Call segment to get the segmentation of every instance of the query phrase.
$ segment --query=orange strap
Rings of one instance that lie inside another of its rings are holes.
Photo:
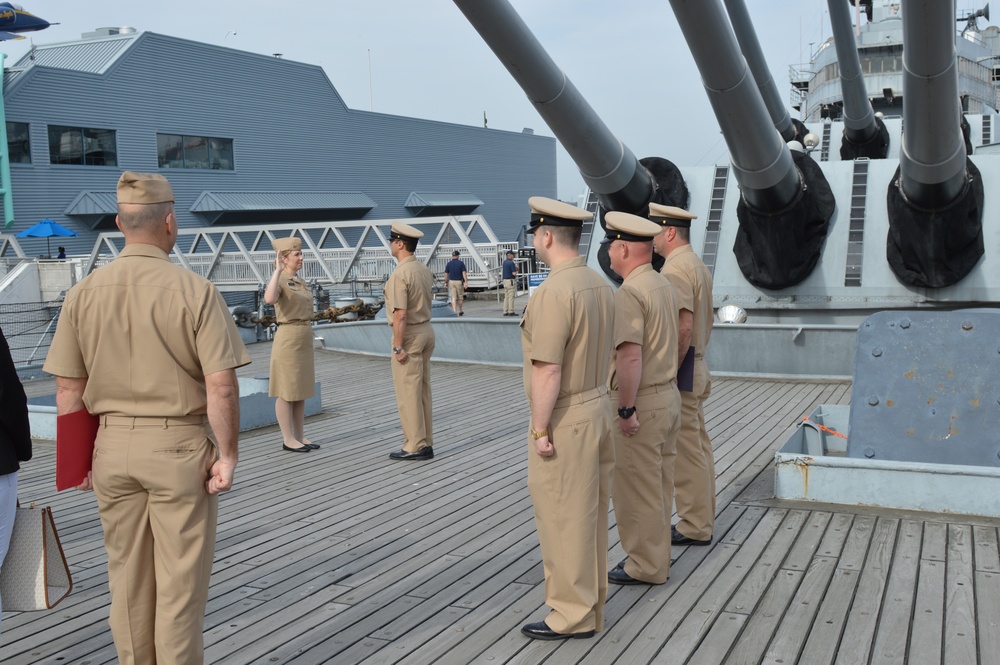
[[[829,428],[810,420],[808,417],[803,417],[803,421],[810,423],[818,429],[843,439],[849,439],[846,435]]]

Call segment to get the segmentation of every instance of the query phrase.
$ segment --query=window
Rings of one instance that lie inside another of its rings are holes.
[[[8,152],[10,163],[31,163],[29,131],[29,127],[28,123],[13,122],[7,121],[6,125],[8,148]]]
[[[116,130],[72,127],[50,125],[48,129],[49,138],[50,160],[52,164],[61,164],[117,166]]]
[[[157,134],[158,161],[160,168],[173,168],[234,170],[233,147],[233,139],[167,134]]]

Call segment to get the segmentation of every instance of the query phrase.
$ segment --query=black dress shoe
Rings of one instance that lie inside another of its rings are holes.
[[[282,446],[283,450],[291,452],[302,453],[310,452],[311,448],[309,446],[303,445],[302,447],[296,448],[290,447],[284,444]]]
[[[311,449],[319,449],[321,448],[320,444],[310,443],[303,443],[304,447]]]
[[[615,567],[617,569],[624,569],[624,566],[628,560],[626,556],[626,558],[619,561]]]
[[[395,451],[389,454],[389,458],[393,460],[409,460],[416,461],[433,459],[434,456],[432,447],[426,447],[414,452],[408,452],[404,450]]]
[[[629,585],[648,584],[648,583],[634,578],[626,573],[623,568],[615,568],[608,572],[608,580],[610,583],[622,585]]]
[[[577,633],[570,633],[566,634],[558,633],[550,629],[544,621],[527,624],[521,627],[521,632],[526,636],[535,639],[547,640],[574,639],[586,639],[591,638],[595,635],[593,630]]]
[[[708,546],[712,544],[712,539],[704,540],[698,540],[690,538],[677,531],[675,527],[671,527],[671,544],[677,546]]]

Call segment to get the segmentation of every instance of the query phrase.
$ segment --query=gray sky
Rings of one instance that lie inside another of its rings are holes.
[[[25,9],[59,25],[0,46],[13,62],[29,50],[31,42],[46,44],[78,39],[82,33],[104,26],[126,26],[262,54],[282,53],[283,57],[321,66],[351,108],[479,126],[486,112],[490,128],[514,131],[530,126],[539,134],[553,136],[517,85],[451,0],[301,0],[286,2],[251,0],[180,0],[124,3],[119,0],[19,0]],[[698,74],[667,0],[634,0],[624,3],[607,0],[511,0],[512,5],[611,130],[639,157],[656,156],[667,158],[682,166],[715,164],[727,160],[727,153]],[[745,0],[782,98],[789,99],[788,66],[808,60],[809,49],[830,35],[826,0]],[[575,200],[585,189],[574,163],[560,147],[558,151],[558,192],[561,199]],[[969,0],[958,0],[959,12],[980,6]]]

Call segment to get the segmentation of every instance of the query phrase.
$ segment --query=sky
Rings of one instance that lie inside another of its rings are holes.
[[[124,26],[261,54],[279,54],[285,58],[320,66],[350,108],[481,127],[485,113],[490,128],[517,132],[530,127],[539,135],[553,136],[522,91],[451,0],[291,0],[283,3],[254,0],[186,0],[126,2],[119,0],[19,0],[24,8],[58,25],[0,45],[10,65],[26,53],[32,42],[40,45],[74,40],[100,26]],[[531,30],[608,127],[638,157],[659,156],[685,167],[727,162],[728,155],[697,70],[667,0],[509,0]],[[789,66],[808,62],[810,52],[830,35],[827,0],[745,0],[781,98],[789,99]],[[586,186],[569,156],[560,146],[557,150],[558,198],[575,202]],[[977,2],[957,0],[959,13],[979,8]]]

